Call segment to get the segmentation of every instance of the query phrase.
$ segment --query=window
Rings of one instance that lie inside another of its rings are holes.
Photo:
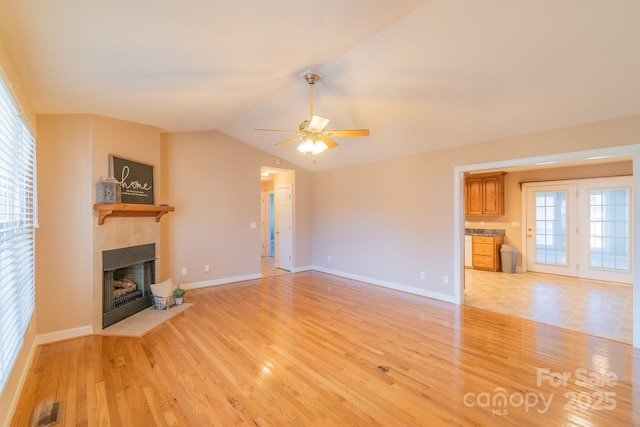
[[[564,191],[556,192],[535,192],[536,214],[536,262],[543,263],[566,265],[567,261],[567,237],[566,233],[567,195]]]
[[[24,335],[34,309],[34,231],[37,221],[36,190],[35,140],[20,113],[5,83],[0,78],[0,390],[3,390],[22,344]]]
[[[590,190],[590,265],[594,268],[630,271],[630,189],[626,188],[605,188]]]

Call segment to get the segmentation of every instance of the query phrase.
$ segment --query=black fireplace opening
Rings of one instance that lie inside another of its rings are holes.
[[[151,284],[155,282],[155,243],[110,250],[102,252],[103,272],[103,329],[153,305],[153,299],[151,291]]]

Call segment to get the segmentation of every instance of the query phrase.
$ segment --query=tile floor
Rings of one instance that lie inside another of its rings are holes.
[[[102,330],[97,334],[104,335],[131,336],[138,337],[143,335],[163,322],[187,309],[194,304],[191,303],[184,303],[180,305],[175,305],[165,310],[160,310],[150,307],[116,323]]]
[[[476,307],[533,320],[627,343],[632,343],[633,302],[631,285],[589,280],[535,273],[515,273],[489,272],[465,268],[465,304]]]

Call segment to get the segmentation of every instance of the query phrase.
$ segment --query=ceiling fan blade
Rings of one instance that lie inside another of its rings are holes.
[[[258,128],[253,130],[259,131],[276,132],[281,133],[285,133],[296,134],[299,132],[295,131],[283,130],[265,129]]]
[[[299,141],[300,138],[298,137],[297,137],[287,140],[274,144],[274,145],[278,146],[279,145],[283,145],[291,143],[297,141]]]
[[[325,132],[327,136],[336,137],[350,137],[365,136],[369,136],[371,130],[367,129],[355,129],[351,130],[334,130]]]
[[[309,130],[314,131],[320,132],[324,130],[329,121],[329,119],[321,116],[315,115],[313,115],[309,124],[308,127]]]
[[[326,137],[322,137],[321,140],[326,144],[328,149],[331,149],[337,147],[339,144],[336,142]]]

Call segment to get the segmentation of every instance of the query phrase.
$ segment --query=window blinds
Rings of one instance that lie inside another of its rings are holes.
[[[20,113],[5,83],[0,78],[0,390],[3,390],[22,344],[24,335],[34,309],[34,231],[37,221],[35,141]]]

